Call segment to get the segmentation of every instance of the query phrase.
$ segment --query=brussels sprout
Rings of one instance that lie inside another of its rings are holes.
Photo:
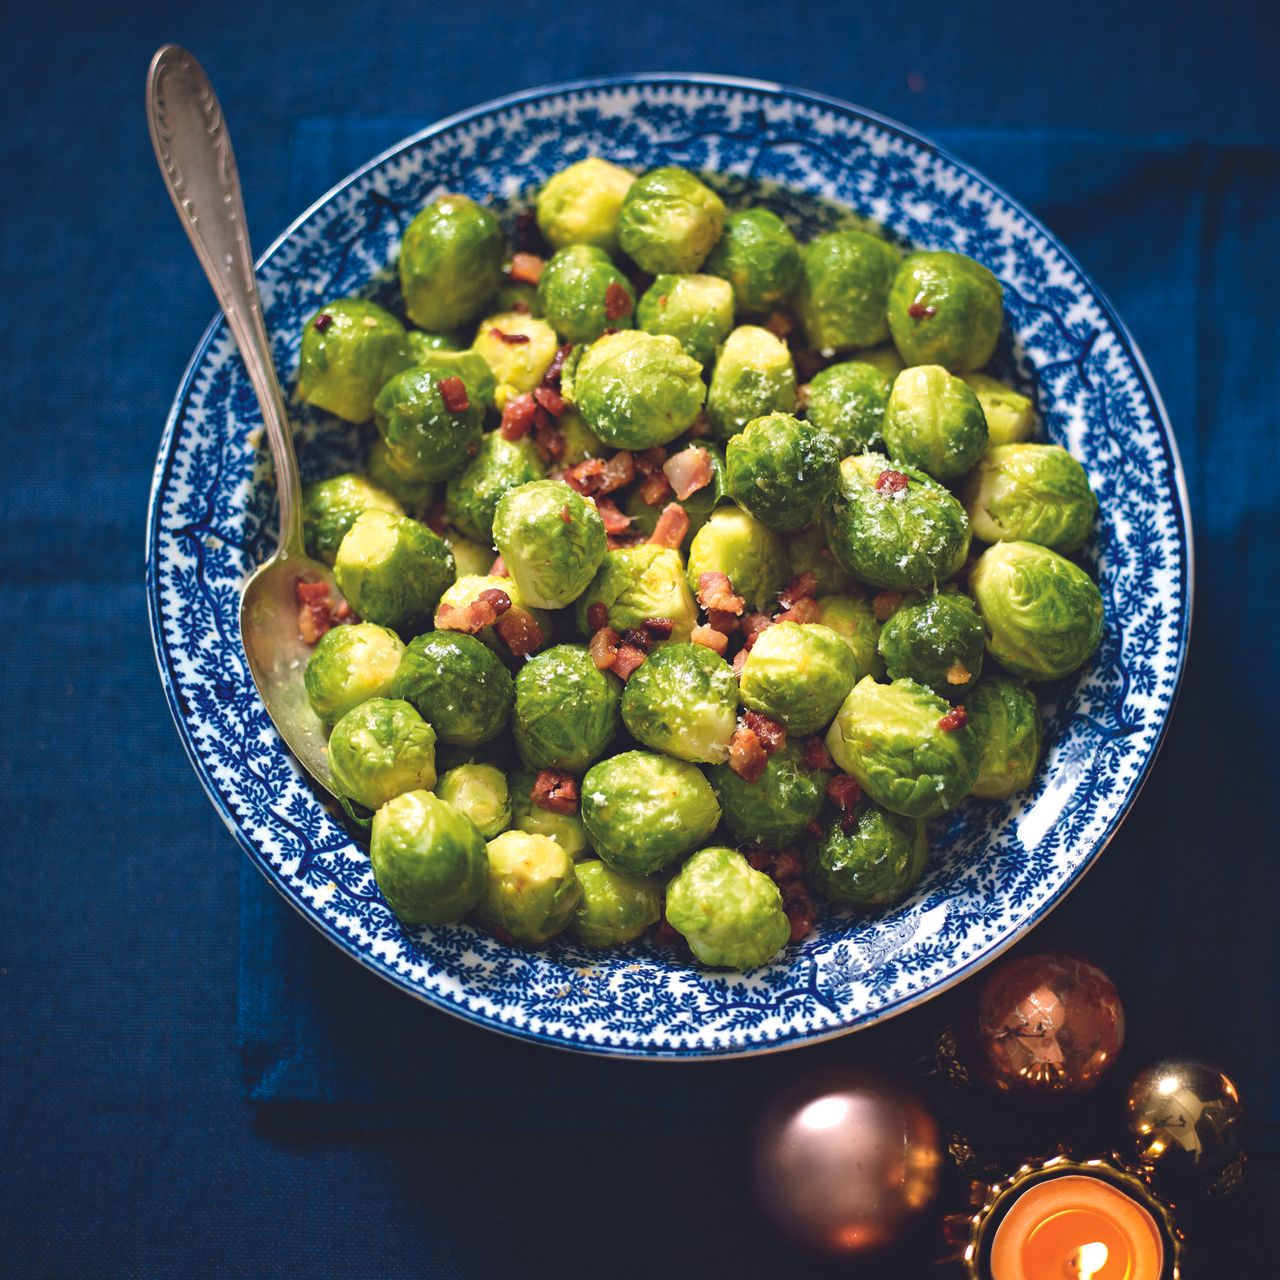
[[[307,321],[302,335],[298,381],[298,397],[312,405],[354,423],[365,423],[372,417],[374,397],[388,379],[411,364],[413,359],[403,326],[393,315],[374,303],[358,298],[345,298],[329,303]]]
[[[971,726],[943,728],[956,722],[950,704],[913,680],[896,680],[886,686],[867,676],[854,687],[840,709],[826,737],[826,746],[838,766],[855,778],[869,797],[889,810],[907,817],[930,818],[952,807],[970,791],[978,770],[980,746]]]
[[[429,626],[440,595],[455,577],[455,566],[451,552],[440,537],[414,519],[372,509],[361,514],[340,543],[333,570],[339,588],[359,618],[413,634]]]
[[[790,940],[790,926],[779,889],[769,876],[752,868],[739,851],[715,845],[696,852],[672,880],[667,888],[666,919],[683,936],[697,959],[706,965],[747,970],[770,961]]]
[[[826,504],[834,488],[839,471],[840,456],[830,437],[788,413],[776,412],[752,420],[741,433],[732,437],[727,444],[725,478],[729,495],[767,527],[788,533],[810,524]]]
[[[808,421],[831,437],[840,458],[881,446],[883,421],[892,383],[890,376],[874,366],[860,360],[834,364],[818,372],[808,384],[805,415]]]
[[[322,635],[312,652],[304,671],[304,683],[310,705],[320,719],[330,726],[360,703],[386,693],[404,650],[404,644],[394,632],[371,623],[361,623],[333,628]]]
[[[367,510],[381,510],[397,515],[403,515],[403,508],[392,494],[361,474],[349,472],[307,485],[303,491],[303,534],[307,554],[330,565],[334,563],[339,545],[360,514]]]
[[[987,425],[976,396],[964,382],[935,364],[906,368],[895,378],[883,419],[882,431],[887,451],[895,461],[917,467],[939,480],[945,481],[963,474],[976,464],[987,446]]]
[[[726,221],[723,235],[707,260],[706,271],[731,283],[737,307],[746,314],[761,315],[788,301],[795,290],[800,278],[800,248],[783,220],[767,208],[753,208],[731,214]]]
[[[698,620],[696,603],[686,580],[684,568],[678,552],[652,544],[608,550],[595,577],[576,602],[575,615],[578,630],[584,637],[593,634],[590,617],[593,605],[603,604],[607,610],[607,625],[619,631],[640,627],[648,619],[668,619],[674,624],[669,638],[676,641],[687,640]]]
[[[372,822],[370,857],[377,884],[391,909],[406,923],[437,925],[458,921],[474,908],[484,894],[489,869],[485,843],[471,822],[447,803],[424,789],[400,794],[379,809]]]
[[[485,357],[478,350],[469,349],[460,351],[436,350],[422,353],[415,359],[413,367],[429,373],[438,380],[455,375],[462,378],[468,390],[468,397],[476,400],[482,409],[494,409],[497,398],[497,380]]]
[[[442,379],[429,370],[413,368],[392,378],[379,393],[374,404],[375,422],[387,448],[387,463],[404,478],[416,481],[443,481],[460,471],[475,452],[481,439],[484,410],[463,378],[468,407],[460,410],[447,407],[441,388]]]
[[[998,279],[984,266],[962,254],[945,251],[910,252],[901,262],[888,296],[887,313],[894,344],[907,365],[939,365],[957,372],[979,369],[989,361],[997,343],[1003,315],[1002,290]]]
[[[612,869],[631,875],[646,875],[656,872],[692,850],[716,829],[721,811],[707,779],[695,765],[666,756],[640,751],[627,751],[600,762],[587,771],[581,786],[581,814],[588,836],[597,853]]]
[[[366,460],[366,470],[371,481],[394,498],[407,514],[419,519],[427,514],[436,501],[437,487],[430,481],[409,479],[401,476],[394,468],[385,442],[379,437],[371,447]]]
[[[476,454],[461,473],[450,480],[446,489],[446,513],[450,522],[463,534],[485,544],[492,543],[494,510],[504,493],[525,483],[544,478],[545,470],[531,437],[509,441],[497,430],[484,434]]]
[[[421,330],[411,330],[406,334],[410,352],[415,362],[436,352],[461,352],[468,348],[469,340],[462,329],[449,332],[429,332]]]
[[[404,232],[399,261],[399,273],[407,314],[415,324],[426,330],[452,330],[474,319],[490,301],[503,283],[504,242],[501,228],[493,214],[463,195],[443,194],[417,214]]]
[[[504,283],[495,296],[492,304],[495,311],[500,313],[519,312],[538,318],[543,318],[543,312],[536,285],[522,280],[512,281],[507,274]],[[510,270],[506,267],[503,274]]]
[[[346,712],[333,727],[328,744],[328,758],[336,792],[374,811],[402,792],[433,788],[436,781],[435,754],[436,733],[412,705],[402,700],[375,696]]]
[[[603,457],[606,452],[606,447],[590,429],[576,409],[567,408],[557,421],[557,425],[564,442],[564,451],[559,461],[562,466],[571,466],[588,458]]]
[[[583,894],[567,931],[577,942],[590,947],[605,947],[623,944],[640,936],[647,927],[658,922],[662,915],[662,893],[660,884],[655,878],[630,876],[615,871],[599,860],[593,859],[577,864],[576,871]]]
[[[890,334],[884,310],[899,261],[897,251],[884,240],[861,230],[847,229],[816,237],[801,252],[802,276],[797,300],[800,317],[811,347],[826,354],[882,344]]]
[[[1016,443],[990,448],[966,483],[963,497],[974,533],[987,542],[1018,540],[1037,543],[1064,554],[1078,550],[1088,538],[1098,506],[1082,465],[1059,445]]]
[[[537,608],[556,609],[570,603],[587,587],[606,554],[606,538],[598,510],[562,480],[536,480],[506,491],[498,501],[493,519],[493,538],[509,573],[525,602]]]
[[[729,743],[736,728],[739,689],[730,665],[709,648],[693,643],[678,643],[658,649],[631,676],[623,688],[621,703],[622,719],[630,735],[648,747],[691,762],[720,763],[728,759]]]
[[[858,678],[858,661],[842,637],[822,624],[803,624],[787,621],[775,624],[759,634],[746,659],[739,681],[743,704],[784,723],[793,734],[810,734],[828,725]]]
[[[634,173],[598,157],[590,157],[565,168],[548,179],[539,192],[536,205],[537,224],[543,236],[554,247],[576,244],[595,245],[612,253],[617,247],[617,222],[624,198],[635,181]]]
[[[442,536],[453,555],[455,562],[455,583],[467,577],[485,577],[494,560],[494,553],[492,547],[476,543],[457,534],[447,532]],[[459,603],[455,600],[450,603]]]
[[[730,578],[736,593],[743,597],[749,608],[759,610],[772,609],[778,594],[787,580],[787,564],[784,544],[778,536],[746,512],[732,506],[717,508],[693,538],[689,548],[687,575],[690,585],[696,593],[701,575],[708,572],[724,573]]]
[[[567,644],[557,645],[530,659],[516,677],[513,728],[516,747],[524,763],[533,769],[558,768],[579,774],[603,753],[618,730],[621,681],[611,673],[597,669],[585,647]]]
[[[1097,587],[1083,570],[1050,549],[1028,542],[999,542],[985,551],[970,572],[969,585],[986,629],[988,652],[1012,673],[1034,680],[1054,680],[1077,670],[1097,649],[1103,630],[1103,600]]]
[[[840,635],[853,654],[857,663],[857,680],[869,675],[881,676],[885,672],[878,651],[878,641],[882,624],[876,619],[871,603],[860,595],[832,594],[818,597],[816,601],[819,613],[815,621]]]
[[[807,825],[819,816],[823,804],[828,773],[802,764],[803,748],[789,737],[787,742],[769,756],[764,772],[756,782],[747,782],[727,764],[716,765],[709,772],[710,781],[722,810],[726,827],[740,840],[776,849],[798,840],[804,835]]]
[[[985,635],[982,623],[971,600],[957,591],[943,591],[900,607],[884,624],[879,636],[878,649],[890,679],[908,678],[924,685],[935,693],[952,701],[960,701],[976,682],[982,671]]]
[[[775,411],[790,413],[796,408],[796,377],[791,353],[784,342],[764,328],[748,325],[738,327],[731,332],[721,349],[712,374],[706,402],[707,418],[720,436],[727,439],[742,431],[750,421]]]
[[[500,410],[512,396],[530,392],[539,386],[557,351],[558,341],[555,330],[544,320],[520,312],[510,311],[489,316],[481,322],[472,350],[483,358],[497,383],[494,402]]]
[[[854,908],[871,908],[891,905],[901,901],[916,884],[925,869],[929,851],[924,821],[895,814],[870,801],[859,807],[854,823],[847,831],[839,820],[832,823],[807,860],[813,886],[835,903]]]
[[[471,821],[482,836],[491,839],[507,829],[511,823],[511,808],[506,777],[501,770],[489,764],[469,763],[453,767],[440,777],[436,790],[439,798],[450,804]]]
[[[436,627],[440,629],[441,611],[447,607],[461,608],[475,602],[483,591],[494,589],[502,591],[509,599],[513,608],[523,609],[531,615],[545,638],[551,636],[552,618],[544,611],[529,608],[511,578],[483,573],[461,576],[441,594],[436,617]],[[504,658],[511,650],[498,636],[493,625],[487,625],[473,635]],[[493,562],[493,552],[487,551],[485,569]]]
[[[579,903],[581,891],[572,860],[559,844],[547,837],[513,829],[487,842],[488,878],[485,891],[473,914],[477,924],[503,941],[525,947],[541,946],[566,927]]]
[[[733,327],[734,311],[733,292],[730,284],[716,276],[696,274],[684,275],[661,274],[639,300],[636,319],[639,328],[651,334],[673,336],[680,342],[686,353],[705,367],[712,363],[717,348],[725,339]]]
[[[594,341],[607,329],[630,329],[635,308],[634,291],[629,281],[603,249],[577,243],[558,249],[544,267],[538,286],[538,295],[544,316],[563,340],[579,344]]]
[[[963,373],[962,378],[977,396],[987,422],[990,447],[1026,441],[1036,430],[1037,418],[1033,401],[1027,396],[991,377],[978,373]]]
[[[980,744],[980,767],[970,794],[983,798],[1003,799],[1031,784],[1040,755],[1043,727],[1035,697],[1023,684],[999,672],[985,677],[966,697],[965,706],[969,722]]]
[[[724,482],[724,460],[721,446],[713,442],[698,440],[688,446],[702,449],[709,455],[712,477],[708,483],[680,502],[690,522],[683,545],[688,543],[705,524],[713,511],[727,497]],[[632,528],[648,536],[654,532],[659,516],[670,498],[670,494],[663,495],[654,505],[647,502],[641,486],[636,485],[628,493],[623,509],[632,519]],[[679,448],[672,445],[673,454]]]
[[[625,195],[617,222],[618,241],[623,251],[644,271],[653,274],[696,272],[720,237],[725,223],[725,206],[718,195],[686,170],[674,166],[651,170],[635,181]]]
[[[857,362],[869,364],[881,371],[891,382],[905,366],[895,346],[891,341],[858,352]]]
[[[854,455],[842,460],[835,498],[822,522],[830,547],[843,567],[861,581],[882,588],[900,591],[929,588],[953,575],[965,561],[970,541],[969,521],[962,506],[947,489],[922,472],[903,464],[893,464],[881,454]]]
[[[409,700],[434,727],[442,742],[473,747],[496,737],[505,728],[514,700],[514,681],[498,657],[476,638],[462,633],[437,631],[415,637],[409,644],[391,684],[392,696]]]
[[[701,407],[706,393],[699,363],[685,353],[676,338],[631,330],[605,335],[585,349],[573,373],[571,388],[574,403],[591,429],[605,444],[622,449],[640,450],[666,444],[691,426]]]
[[[510,793],[513,828],[549,837],[557,842],[576,861],[590,856],[592,852],[581,818],[575,813],[561,813],[545,809],[531,802],[536,776],[535,771],[523,767],[510,774]]]
[[[847,591],[852,584],[852,580],[839,564],[827,544],[826,537],[820,525],[816,524],[791,535],[786,542],[786,552],[790,578],[809,573],[814,578],[817,592],[823,595]]]

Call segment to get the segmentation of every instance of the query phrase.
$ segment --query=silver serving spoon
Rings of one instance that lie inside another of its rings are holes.
[[[165,183],[239,349],[260,406],[273,459],[279,503],[279,538],[277,552],[250,577],[242,592],[240,615],[242,642],[257,689],[277,730],[307,771],[328,790],[333,790],[322,723],[310,709],[302,679],[310,649],[299,632],[296,587],[299,580],[328,582],[336,604],[342,600],[328,567],[306,556],[302,539],[300,479],[286,407],[273,364],[268,336],[259,301],[237,169],[230,140],[214,90],[196,58],[176,45],[160,47],[150,64],[146,109],[152,141]]]

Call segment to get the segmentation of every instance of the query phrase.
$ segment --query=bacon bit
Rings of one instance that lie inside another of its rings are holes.
[[[774,622],[782,622],[786,621],[801,624],[807,624],[819,622],[822,616],[822,608],[814,598],[804,598],[797,601],[794,607],[778,614],[774,618]]]
[[[784,340],[793,332],[795,325],[793,317],[787,312],[781,309],[774,309],[769,315],[763,326],[777,337]]]
[[[513,656],[526,656],[540,649],[545,641],[542,629],[534,617],[522,607],[513,606],[494,623],[494,631]]]
[[[336,621],[330,586],[324,582],[307,582],[300,579],[295,582],[295,598],[299,605],[297,620],[299,633],[306,644],[313,645],[329,630],[334,626]]]
[[[964,685],[972,679],[972,674],[962,661],[956,660],[947,670],[945,674],[947,682],[954,685]]]
[[[797,409],[797,413],[802,412],[809,407],[811,400],[811,384],[806,381],[797,387],[796,395]]]
[[[610,320],[617,320],[632,313],[634,303],[629,293],[619,282],[613,281],[606,290],[604,300],[604,309],[606,317]]]
[[[568,407],[568,403],[557,389],[543,385],[534,390],[533,397],[539,406],[554,417],[558,417],[564,414]]]
[[[780,886],[782,894],[784,911],[790,924],[790,942],[798,942],[808,935],[814,927],[816,912],[812,897],[806,884],[800,880]]]
[[[653,532],[648,539],[649,543],[674,549],[679,549],[690,527],[690,519],[684,508],[677,503],[673,502],[667,504],[659,516]]]
[[[697,446],[690,446],[666,460],[661,467],[678,501],[684,501],[692,494],[705,487],[714,478],[711,455],[708,450]]]
[[[756,783],[763,774],[768,762],[768,757],[757,735],[749,728],[739,727],[731,738],[729,748],[729,764],[731,769],[747,783]]]
[[[945,715],[938,720],[938,728],[946,733],[965,727],[968,723],[968,718],[966,710],[963,704],[957,704]]]
[[[646,505],[655,506],[667,499],[672,493],[672,489],[665,474],[661,471],[655,471],[644,478],[637,489],[638,496]]]
[[[601,336],[609,336],[620,331],[615,327],[607,327],[602,330]]]
[[[327,611],[317,607],[303,605],[298,612],[298,626],[299,634],[306,644],[313,645],[330,629],[329,616]]]
[[[606,541],[607,550],[616,550],[634,547],[645,542],[645,536],[641,530],[630,529],[616,534],[607,534]]]
[[[514,937],[510,932],[500,925],[491,923],[486,926],[489,933],[498,941],[508,946],[519,946]]]
[[[856,821],[856,808],[862,797],[861,788],[856,779],[846,774],[841,773],[829,780],[825,789],[827,795],[842,813],[841,822],[842,829],[846,831],[851,830]]]
[[[489,570],[489,576],[506,577],[510,576],[503,557],[499,554],[495,559]]]
[[[353,621],[357,618],[347,600],[343,600],[333,612],[334,619],[341,622]]]
[[[793,358],[799,380],[806,385],[820,371],[831,362],[818,353],[808,349],[802,349],[793,352]]]
[[[621,638],[622,644],[637,649],[646,654],[650,652],[654,642],[652,637],[642,628],[629,628],[623,631]]]
[[[428,512],[423,522],[436,533],[441,536],[445,534],[447,526],[447,516],[444,502],[437,502]]]
[[[510,441],[515,441],[525,437],[533,428],[538,407],[532,395],[525,393],[509,398],[503,407],[500,429],[503,439]]]
[[[833,761],[822,739],[816,735],[804,740],[801,756],[801,763],[803,767],[814,770],[830,770],[833,766]]]
[[[912,318],[918,321],[927,318],[933,318],[937,313],[936,307],[932,305],[927,305],[923,303],[918,298],[910,304],[907,310],[907,314]]]
[[[549,420],[544,421],[545,414],[539,409],[536,419],[534,438],[534,446],[544,464],[550,464],[562,458],[566,450],[567,444],[564,433]]]
[[[442,605],[438,608],[435,622],[436,630],[458,631],[473,635],[492,625],[512,608],[512,602],[506,592],[496,588],[487,588],[479,593],[476,599],[464,605]]]
[[[753,868],[768,875],[780,886],[794,883],[802,878],[803,867],[799,857],[793,850],[785,848],[776,851],[759,849],[752,851],[746,855],[746,859]]]
[[[673,619],[664,617],[650,617],[643,620],[641,626],[652,642],[669,639],[673,632],[675,623]]]
[[[586,611],[586,617],[589,629],[594,632],[606,626],[608,622],[608,607],[602,602],[597,601],[592,603]]]
[[[322,313],[317,316],[313,322],[313,326],[316,331],[322,333],[332,324],[333,318],[331,314],[327,313]]]
[[[622,534],[628,530],[632,521],[632,517],[623,513],[611,499],[604,497],[593,499],[603,522],[606,534]]]
[[[691,632],[690,639],[692,643],[701,645],[712,650],[723,658],[728,648],[728,635],[708,625],[696,625]]]
[[[747,659],[749,655],[749,651],[743,647],[736,653],[731,664],[733,673],[736,678],[740,678]]]
[[[811,894],[803,876],[803,864],[794,850],[784,849],[777,851],[756,850],[747,855],[747,860],[752,867],[770,877],[779,888],[790,927],[790,941],[798,941],[811,932],[816,914]]]
[[[518,246],[535,247],[539,244],[539,231],[536,224],[536,215],[534,210],[527,209],[518,214],[515,219],[515,231],[513,239]]]
[[[656,925],[653,935],[654,943],[660,946],[675,950],[679,953],[692,959],[692,954],[684,938],[669,922],[664,915]]]
[[[668,303],[668,294],[659,295],[658,304],[659,306],[665,308]]]
[[[659,471],[662,467],[666,458],[666,449],[660,446],[654,446],[634,454],[635,472],[641,476],[648,477]]]
[[[816,839],[821,839],[825,833],[820,821],[815,818],[806,823],[806,830],[810,835]]]
[[[573,343],[565,343],[558,348],[543,378],[543,385],[557,389],[559,388],[564,366],[573,347]]]
[[[328,584],[322,581],[316,582],[309,582],[299,579],[295,587],[295,596],[298,602],[306,604],[321,603],[331,601],[331,590]]]
[[[634,456],[628,451],[623,450],[614,454],[604,463],[604,482],[598,492],[609,493],[626,486],[634,480],[636,474]]]
[[[740,624],[744,637],[744,652],[750,651],[761,633],[773,625],[774,620],[769,615],[761,613],[754,613],[746,615],[742,620]]]
[[[538,255],[526,252],[515,252],[512,258],[509,270],[509,279],[515,283],[538,284],[545,265],[544,260]]]
[[[707,626],[727,637],[738,629],[739,622],[737,617],[727,610],[711,609],[707,611]]]
[[[875,492],[886,495],[892,495],[907,489],[910,482],[908,476],[896,470],[886,469],[879,474],[874,486]]]
[[[594,629],[588,645],[588,651],[596,668],[600,670],[612,670],[617,658],[621,638],[616,630],[606,625],[602,625]]]
[[[525,315],[532,315],[531,310],[527,303],[520,299],[517,299],[510,304],[509,310],[515,313]]]
[[[646,659],[645,651],[623,642],[619,647],[612,669],[614,673],[625,682],[629,679],[630,675],[643,664]]]
[[[816,595],[818,583],[815,575],[811,572],[806,571],[791,578],[778,596],[778,600],[784,609],[790,609],[800,600],[811,598]]]
[[[601,459],[589,458],[566,469],[563,475],[564,482],[568,484],[581,495],[589,497],[601,491],[600,486],[604,474],[605,464]]]
[[[874,596],[872,600],[872,612],[877,622],[884,623],[894,614],[901,605],[904,598],[902,593],[894,591],[882,591]]]
[[[528,344],[531,340],[529,335],[525,334],[507,332],[496,326],[490,326],[489,335],[508,345],[519,345]]]
[[[577,780],[569,773],[556,769],[544,769],[537,776],[529,797],[533,804],[547,811],[562,814],[574,814],[578,809],[579,796]]]
[[[466,385],[460,377],[454,375],[438,380],[437,386],[446,409],[451,413],[462,413],[467,411],[470,407]]]
[[[725,573],[712,571],[701,574],[699,578],[697,596],[699,602],[710,614],[717,612],[726,613],[736,617],[741,615],[746,607],[744,598],[734,593],[731,580]]]
[[[694,438],[705,438],[713,435],[713,429],[704,411],[700,411],[691,425],[687,434]]]
[[[594,458],[587,459],[567,469],[564,474],[564,481],[584,496],[590,496],[610,493],[632,482],[635,475],[633,455],[627,451],[620,451],[605,461]]]
[[[767,755],[771,755],[786,745],[787,731],[784,724],[755,710],[746,710],[743,714],[741,722],[757,736]]]
[[[561,507],[560,516],[563,523],[568,524],[572,523],[572,513],[568,503]]]

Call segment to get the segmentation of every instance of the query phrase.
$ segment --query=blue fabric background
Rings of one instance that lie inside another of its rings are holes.
[[[216,81],[232,127],[258,246],[355,164],[433,118],[516,87],[615,70],[703,69],[774,78],[840,94],[933,133],[1042,215],[1112,299],[1146,353],[1176,426],[1196,523],[1198,586],[1191,659],[1177,718],[1152,780],[1105,858],[1029,942],[1092,954],[1121,984],[1131,1028],[1121,1074],[1168,1050],[1214,1057],[1238,1075],[1257,1119],[1255,1177],[1237,1201],[1195,1218],[1203,1277],[1241,1275],[1280,1204],[1280,965],[1273,801],[1280,762],[1273,733],[1280,519],[1276,208],[1280,207],[1280,86],[1269,65],[1275,32],[1258,5],[1075,4],[1071,16],[924,1],[900,9],[740,1],[731,16],[703,3],[508,5],[487,15],[375,2],[354,8],[263,0],[249,13],[215,2],[184,18],[161,5],[41,7],[7,30],[0,84],[6,200],[0,205],[5,465],[0,475],[0,705],[6,709],[0,785],[9,801],[0,869],[0,1141],[0,1274],[39,1277],[202,1275],[650,1276],[827,1274],[790,1258],[759,1229],[739,1183],[742,1129],[768,1090],[820,1060],[874,1061],[905,1072],[965,991],[859,1036],[799,1054],[707,1067],[604,1063],[507,1043],[423,1009],[358,969],[296,918],[236,853],[187,767],[164,708],[147,641],[140,560],[149,471],[169,399],[212,306],[155,172],[140,109],[143,72],[154,45],[175,38],[195,49]],[[974,1135],[1036,1144],[1064,1131],[1097,1145],[1113,1134],[1117,1084],[1071,1114],[1028,1120],[943,1096],[941,1106]],[[858,1274],[923,1276],[928,1239],[901,1261]]]

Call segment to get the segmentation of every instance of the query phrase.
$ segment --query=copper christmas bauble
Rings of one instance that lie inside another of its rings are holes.
[[[848,1069],[835,1069],[807,1077],[779,1096],[765,1112],[756,1130],[752,1162],[755,1190],[762,1208],[775,1224],[794,1241],[819,1252],[845,1256],[871,1252],[897,1241],[907,1223],[934,1200],[942,1158],[939,1130],[930,1113],[912,1093],[877,1075]]]
[[[1124,1011],[1116,989],[1106,974],[1089,962],[1063,952],[1019,956],[995,966],[979,991],[969,1054],[979,1075],[996,1091],[1030,1098],[1083,1093],[1094,1087],[1114,1062],[1124,1041]]]
[[[1246,1159],[1242,1146],[1243,1111],[1237,1087],[1231,1079],[1213,1065],[1190,1059],[1164,1059],[1141,1072],[1129,1086],[1126,1103],[1129,1127],[1139,1159],[1163,1175],[1192,1181],[1211,1194],[1223,1194],[1237,1187],[1245,1174]]]

